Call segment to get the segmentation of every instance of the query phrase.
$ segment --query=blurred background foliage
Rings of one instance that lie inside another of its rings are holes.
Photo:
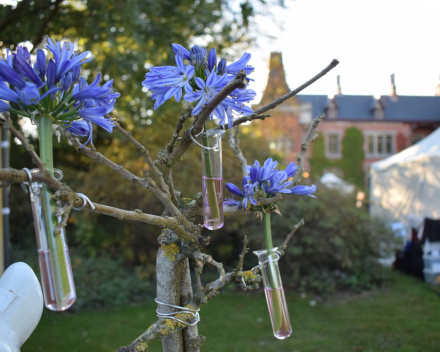
[[[90,80],[100,71],[104,80],[115,79],[114,88],[121,93],[114,114],[125,127],[155,155],[168,144],[180,112],[188,106],[170,101],[155,111],[147,92],[143,91],[141,83],[148,68],[157,65],[173,64],[174,58],[170,44],[179,43],[187,47],[195,43],[208,46],[212,45],[229,60],[236,57],[262,33],[254,24],[255,16],[270,16],[269,8],[275,4],[283,7],[283,1],[166,0],[93,0],[83,1],[65,0],[39,1],[22,0],[16,7],[0,6],[1,49],[13,49],[17,43],[28,41],[36,48],[41,47],[43,36],[47,34],[58,40],[65,38],[72,40],[83,50],[92,50],[95,59],[86,65],[85,75]],[[290,196],[281,205],[283,217],[274,216],[273,229],[277,243],[281,243],[293,225],[304,216],[307,225],[293,239],[287,255],[282,261],[283,278],[286,286],[328,294],[341,287],[364,288],[381,283],[383,271],[378,269],[376,259],[384,254],[378,250],[390,242],[391,235],[363,211],[353,207],[356,200],[321,190],[317,199]],[[145,291],[154,296],[154,267],[159,229],[145,224],[125,222],[83,211],[73,212],[67,232],[76,284],[79,296],[75,309],[123,304],[146,298]],[[64,171],[64,181],[96,202],[131,210],[138,209],[160,215],[163,208],[152,196],[124,180],[117,174],[76,151],[62,138],[55,151],[55,165]],[[225,228],[212,234],[212,243],[207,250],[228,268],[233,268],[241,250],[244,234],[250,238],[252,251],[263,247],[261,223],[249,216],[228,219]],[[37,256],[29,198],[18,185],[11,188],[11,235],[13,261],[26,261],[37,270]],[[94,142],[100,152],[138,175],[147,167],[135,148],[117,135],[100,130],[95,133]],[[174,184],[184,197],[193,198],[201,189],[200,149],[192,148],[174,168]],[[270,156],[282,160],[284,155],[274,155],[262,140],[262,132],[255,127],[243,126],[240,134],[242,149],[249,163],[257,159],[261,162]],[[241,177],[239,164],[225,141],[223,151],[224,181],[240,184]],[[15,168],[30,167],[31,160],[21,146],[11,143],[11,166]],[[247,257],[248,267],[256,264],[250,253]],[[218,274],[207,269],[205,280]],[[192,122],[187,120],[185,128]]]

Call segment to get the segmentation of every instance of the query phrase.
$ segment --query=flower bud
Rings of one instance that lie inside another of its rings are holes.
[[[212,71],[215,66],[217,62],[217,57],[215,48],[213,48],[209,51],[208,60],[208,67],[209,71]]]
[[[226,61],[223,57],[219,62],[218,66],[217,67],[217,73],[220,75],[222,75],[226,73]]]

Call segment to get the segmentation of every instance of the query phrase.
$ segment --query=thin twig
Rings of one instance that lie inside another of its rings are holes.
[[[223,264],[216,261],[210,256],[206,254],[203,253],[203,258],[205,261],[207,263],[213,266],[218,270],[219,274],[219,281],[221,282],[224,280],[225,272],[223,265]]]
[[[274,109],[279,105],[283,103],[290,98],[296,95],[309,86],[325,75],[329,72],[339,64],[338,60],[334,59],[330,64],[319,73],[309,80],[300,86],[288,93],[270,103],[263,107],[257,110],[251,115],[247,115],[235,120],[233,126],[233,127],[237,126],[246,122],[252,121],[256,119],[264,119],[263,114],[268,111]],[[225,129],[228,129],[228,126],[225,126]]]
[[[290,240],[298,229],[304,225],[305,223],[304,219],[301,219],[299,223],[296,224],[283,243],[279,248],[278,246],[278,251],[279,251],[281,256],[285,254],[285,251]]]
[[[316,130],[320,122],[325,118],[325,114],[322,114],[320,117],[314,118],[311,124],[308,132],[304,141],[301,146],[301,150],[297,158],[298,164],[298,168],[294,174],[292,187],[296,186],[299,182],[302,175],[304,171],[303,159],[308,149],[310,143],[315,139],[316,135]]]
[[[124,178],[132,182],[132,183],[153,193],[153,190],[158,190],[153,179],[145,177],[145,179],[138,177],[131,172],[126,169],[121,165],[117,164],[105,156],[101,153],[96,151],[96,149],[87,147],[85,146],[81,147],[81,144],[78,139],[69,136],[69,141],[74,145],[79,153],[82,153],[90,157],[97,162],[105,165],[120,174]]]
[[[185,113],[186,112],[181,112],[180,118],[179,118],[177,123],[175,132],[174,132],[171,140],[167,146],[166,149],[170,154],[173,150],[175,145],[178,139],[180,131],[182,130],[184,122],[189,118],[192,116],[192,109],[190,109]]]
[[[246,115],[241,117],[234,120],[233,127],[237,127],[242,124],[256,120],[263,120],[263,121],[267,118],[271,116],[271,114],[258,114],[254,113],[251,115]],[[216,130],[229,129],[229,128],[226,124],[225,127],[221,126],[214,128]]]
[[[243,176],[245,177],[247,174],[247,161],[242,152],[239,146],[240,142],[238,138],[239,126],[238,126],[232,130],[229,131],[229,146],[236,156],[239,162],[242,169]]]
[[[145,189],[155,195],[162,203],[169,212],[172,215],[191,232],[198,233],[199,229],[187,219],[183,215],[172,201],[171,201],[169,193],[165,193],[157,187],[151,177],[141,178],[136,176],[122,166],[117,164],[95,150],[84,146],[80,148],[80,142],[75,138],[69,137],[70,142],[75,146],[79,153],[83,153],[93,158],[96,162],[100,162],[109,167],[118,173],[124,178],[131,181],[134,184],[141,188]]]
[[[34,150],[34,146],[29,143],[22,133],[17,130],[13,125],[12,120],[11,122],[9,113],[3,113],[9,129],[15,137],[17,137],[25,148],[31,157],[33,161],[41,171],[43,173],[45,173],[46,169],[45,165]]]
[[[237,266],[235,270],[234,271],[236,274],[242,271],[243,269],[243,264],[245,255],[248,253],[249,249],[247,246],[248,242],[247,236],[244,236],[243,244],[243,248],[241,253],[239,257],[239,261]]]
[[[244,280],[244,277],[247,272],[239,271],[237,267],[234,271],[225,274],[224,279],[222,282],[218,279],[209,283],[205,285],[204,291],[208,299],[217,295],[219,290],[223,287],[231,284],[235,283],[244,289],[241,280],[242,276]],[[294,227],[292,231],[288,235],[286,239],[280,248],[281,256],[285,254],[285,250],[289,242],[293,235],[300,227],[304,225],[304,221],[302,218]],[[254,285],[261,282],[261,277],[256,276],[260,270],[258,266],[251,270],[247,276],[253,278],[252,284]],[[243,256],[247,253],[243,254],[245,250],[244,248],[240,256]],[[248,285],[246,289],[255,288],[251,286],[250,288]],[[247,243],[244,243],[244,247],[246,247]]]
[[[148,149],[139,142],[131,133],[127,131],[119,125],[116,125],[115,129],[119,131],[123,135],[138,149],[140,153],[144,158],[156,177],[156,179],[158,182],[159,186],[163,192],[168,192],[168,188],[163,179],[162,172],[159,171],[154,163],[150,157],[150,153]]]

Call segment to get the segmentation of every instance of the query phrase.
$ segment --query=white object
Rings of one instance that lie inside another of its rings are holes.
[[[391,224],[391,228],[396,238],[400,238],[404,239],[407,238],[408,231],[404,224],[401,222],[396,222]]]
[[[427,239],[426,239],[423,249],[425,255],[429,255],[434,256],[440,258],[440,242],[431,242]]]
[[[326,173],[321,177],[320,182],[324,185],[329,188],[335,188],[341,190],[343,193],[348,194],[354,191],[355,187],[352,185],[344,181],[333,173]]]
[[[436,285],[440,284],[440,273],[437,273],[432,270],[428,269],[424,269],[423,271],[425,280],[425,282],[435,285]]]
[[[373,163],[370,168],[370,214],[380,218],[388,224],[399,221],[408,224],[408,216],[413,215],[424,218],[440,219],[440,127],[422,140],[401,152],[383,160]]]
[[[31,268],[26,263],[15,263],[8,268],[0,279],[0,352],[19,352],[20,348],[33,332],[37,325],[41,317],[43,309],[43,297],[41,288],[38,280]]]

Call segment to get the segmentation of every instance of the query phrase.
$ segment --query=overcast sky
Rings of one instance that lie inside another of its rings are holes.
[[[283,22],[284,29],[280,30],[270,25],[265,31],[276,36],[276,40],[259,38],[259,47],[249,51],[254,55],[251,62],[257,69],[252,75],[257,81],[254,87],[261,94],[266,84],[270,51],[282,51],[289,88],[295,88],[316,74],[335,58],[340,61],[339,66],[326,76],[305,90],[303,94],[334,94],[336,89],[336,75],[341,75],[342,94],[354,94],[367,95],[390,94],[390,74],[395,73],[396,77],[397,93],[401,95],[434,95],[435,86],[439,83],[440,67],[440,0],[419,0],[415,1],[399,0],[288,0],[288,9],[273,10],[277,18]],[[266,20],[258,19],[260,25],[264,28]]]

